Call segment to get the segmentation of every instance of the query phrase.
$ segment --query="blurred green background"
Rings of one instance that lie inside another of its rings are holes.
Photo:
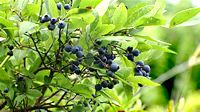
[[[175,111],[184,112],[200,112],[200,65],[199,58],[194,58],[200,56],[200,51],[200,47],[198,50],[197,48],[200,43],[200,34],[199,30],[200,28],[200,24],[197,25],[171,28],[159,27],[148,27],[144,28],[140,34],[145,34],[157,39],[170,43],[171,43],[170,49],[178,53],[176,55],[168,53],[164,53],[161,57],[155,60],[151,60],[145,61],[150,65],[152,70],[150,75],[155,82],[162,84],[162,86],[158,87],[146,87],[142,88],[141,93],[141,100],[144,105],[145,110],[152,112],[171,112]],[[178,12],[189,8],[200,7],[200,0],[166,0],[166,10],[164,14],[164,18],[168,21]],[[156,0],[117,0],[125,3],[129,8],[140,2],[147,2],[148,5],[154,4]],[[196,55],[194,55],[195,49],[196,51]],[[195,64],[188,65],[193,62]]]

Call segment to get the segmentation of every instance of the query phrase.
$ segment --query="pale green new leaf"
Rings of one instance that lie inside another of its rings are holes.
[[[98,12],[101,17],[103,17],[103,16],[107,10],[110,2],[110,0],[104,0],[96,6],[95,10]]]
[[[81,0],[80,4],[78,5],[80,5],[79,8],[85,8],[89,6],[92,6],[90,7],[94,8],[102,1],[104,0]]]
[[[169,52],[170,53],[177,54],[177,53],[165,47],[160,46],[156,45],[152,45],[152,48],[155,49],[162,51]]]
[[[144,17],[142,18],[136,22],[135,27],[139,27],[152,26],[160,26],[165,24],[166,22],[166,20],[164,19],[160,19],[153,17]]]
[[[166,6],[166,0],[157,0],[154,6],[154,9],[151,11],[150,16],[152,16],[156,18],[162,18],[163,12]]]
[[[50,14],[52,18],[56,18],[59,17],[58,9],[56,4],[54,0],[44,0],[45,4],[48,14]]]
[[[127,80],[133,83],[138,83],[143,85],[144,86],[160,86],[160,84],[153,82],[147,78],[143,76],[129,76],[131,77],[127,78]]]
[[[93,10],[89,9],[75,8],[70,10],[69,10],[67,14],[67,17],[70,18],[79,18],[88,16],[93,12],[91,11]]]

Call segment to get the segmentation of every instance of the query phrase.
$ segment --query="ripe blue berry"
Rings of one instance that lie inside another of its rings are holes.
[[[51,16],[49,15],[45,15],[44,18],[45,23],[46,22],[51,21]]]
[[[104,62],[108,61],[106,60],[108,59],[104,56],[101,60]]]
[[[144,66],[144,62],[140,60],[135,64],[137,65]]]
[[[79,51],[83,51],[83,49],[80,45],[76,46],[79,48]]]
[[[127,57],[129,60],[133,61],[134,59],[134,55],[131,53],[129,53]]]
[[[150,71],[150,66],[146,65],[144,65],[142,69],[145,71],[147,72],[145,73],[149,73]]]
[[[98,91],[100,91],[102,89],[102,85],[100,84],[96,84],[95,86],[95,90]]]
[[[43,16],[40,20],[40,23],[45,23],[46,22],[44,17]]]
[[[101,84],[103,88],[104,88],[108,87],[108,83],[105,79]]]
[[[102,42],[102,40],[97,39],[95,40],[96,44],[100,45]]]
[[[10,50],[7,54],[7,55],[12,56],[13,56],[13,51]]]
[[[72,71],[75,71],[76,67],[74,65],[70,65],[70,68],[68,68]]]
[[[78,76],[81,72],[81,71],[78,67],[78,69],[75,69],[75,72]]]
[[[24,78],[24,76],[23,75],[19,75],[17,78],[18,81],[22,81]]]
[[[110,71],[107,72],[108,76],[113,77],[114,77],[114,72]]]
[[[106,62],[106,64],[111,65],[112,63],[112,59],[108,59]]]
[[[68,4],[65,4],[64,7],[67,11],[68,10],[72,7]]]
[[[111,83],[109,83],[108,86],[109,89],[111,89],[115,86]]]
[[[66,25],[67,24],[63,21],[60,21],[58,24],[58,28],[63,29]]]
[[[129,53],[131,53],[133,49],[133,47],[129,46],[127,49]]]
[[[102,68],[106,67],[105,66],[105,63],[103,63],[100,61],[99,63],[99,67]]]
[[[57,3],[57,6],[58,10],[61,10],[62,3]]]
[[[82,51],[78,51],[76,54],[77,58],[82,58],[84,55]]]
[[[50,30],[54,30],[56,26],[53,24],[48,24],[48,29]]]
[[[104,48],[99,48],[101,49],[98,49],[98,53],[101,54],[101,55],[106,53],[106,50],[102,49]]]
[[[94,64],[99,64],[100,62],[100,60],[97,60],[92,63]]]
[[[136,49],[132,52],[134,56],[138,56],[140,53],[141,52],[137,49]]]
[[[140,72],[135,72],[134,76],[142,76],[144,75]]]
[[[146,74],[146,71],[142,70],[141,71],[144,77],[145,75],[146,77],[147,72]]]
[[[140,65],[136,65],[134,70],[136,71],[134,72],[139,72],[141,69]]]
[[[79,51],[79,48],[76,46],[74,46],[71,50],[72,53],[75,54]]]
[[[13,45],[10,45],[9,48],[9,50],[13,50],[14,46],[13,48]]]
[[[112,81],[114,84],[115,85],[118,83],[114,78]]]
[[[111,70],[112,72],[116,72],[119,68],[119,65],[118,64],[113,62],[111,65],[110,71]]]
[[[77,66],[79,65],[79,61],[75,61],[73,60],[69,62]]]
[[[70,52],[72,48],[72,46],[68,44],[68,45],[65,46],[65,50],[66,52]]]
[[[51,20],[51,24],[56,24],[54,23],[58,22],[57,18],[52,18]]]
[[[10,92],[9,91],[9,88],[5,88],[4,91],[6,93]]]

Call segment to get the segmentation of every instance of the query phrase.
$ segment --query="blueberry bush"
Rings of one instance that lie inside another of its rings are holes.
[[[72,0],[68,1],[40,0],[1,0],[0,5],[0,52],[1,50],[0,59],[0,109],[4,111],[22,112],[31,111],[39,112],[44,111],[68,111],[72,112],[91,111],[96,111],[101,112],[108,111],[133,111],[138,110],[131,105],[137,102],[138,97],[135,97],[141,87],[148,86],[160,86],[160,84],[156,83],[151,80],[151,67],[145,61],[157,59],[165,52],[177,54],[168,48],[170,44],[153,38],[147,35],[137,34],[144,28],[150,26],[160,26],[168,28],[175,27],[183,24],[187,21],[187,25],[196,23],[188,21],[199,13],[200,8],[187,9],[179,12],[173,18],[167,22],[163,17],[163,13],[166,5],[165,0],[157,0],[154,5],[148,5],[144,2],[132,5],[134,7],[128,7],[122,2],[115,0]],[[118,97],[120,93],[124,94],[123,99]],[[118,92],[113,92],[117,90],[118,88]]]

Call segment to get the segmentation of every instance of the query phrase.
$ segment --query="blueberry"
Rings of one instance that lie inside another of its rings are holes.
[[[57,6],[58,10],[61,10],[62,3],[57,3]]]
[[[4,91],[6,93],[10,92],[9,91],[9,88],[5,88]]]
[[[79,61],[75,61],[73,60],[69,62],[77,66],[79,65]]]
[[[111,83],[109,83],[108,86],[109,89],[111,89],[115,86]]]
[[[76,46],[79,48],[79,51],[83,51],[83,49],[80,45]]]
[[[96,70],[92,68],[88,68],[88,69],[90,72],[94,72]]]
[[[146,78],[148,76],[149,78],[149,73],[146,73]]]
[[[40,23],[45,23],[46,22],[44,17],[43,16],[40,20]]]
[[[77,58],[82,58],[84,55],[82,51],[78,51],[76,54]]]
[[[131,53],[133,49],[133,47],[129,46],[127,49],[129,53]]]
[[[146,73],[147,75],[146,71],[142,70],[141,71],[144,77],[145,76],[146,78]]]
[[[105,56],[107,59],[111,59],[112,57],[113,56],[109,53],[106,53]]]
[[[106,50],[102,49],[104,48],[99,48],[101,49],[98,49],[98,53],[101,54],[101,55],[106,53]]]
[[[56,26],[53,24],[48,24],[48,29],[50,30],[54,30]]]
[[[70,65],[70,68],[68,68],[72,71],[75,71],[76,67],[74,65]]]
[[[102,89],[102,85],[100,84],[96,84],[95,86],[95,90],[98,91],[100,91]]]
[[[45,23],[46,22],[51,21],[51,16],[49,15],[45,15],[44,18]]]
[[[132,52],[134,56],[138,56],[140,53],[141,52],[137,49],[136,49]]]
[[[112,54],[111,57],[112,61],[113,60],[117,57],[116,56]]]
[[[52,18],[51,20],[51,24],[56,24],[54,23],[58,22],[57,18]]]
[[[108,59],[104,56],[101,60],[104,62],[108,61],[106,60]]]
[[[142,76],[144,75],[140,72],[135,72],[134,76]]]
[[[146,65],[144,65],[142,69],[148,73],[150,72],[150,66]]]
[[[105,79],[101,84],[103,88],[104,88],[108,87],[108,83]]]
[[[102,40],[97,39],[95,40],[96,44],[100,45],[102,42]]]
[[[136,71],[134,72],[139,72],[141,69],[140,65],[136,65],[134,70]]]
[[[127,57],[129,61],[130,60],[133,61],[134,59],[134,55],[131,53],[129,53]]]
[[[81,72],[81,71],[78,67],[78,69],[75,69],[75,72],[78,76]]]
[[[72,48],[72,46],[68,44],[68,45],[65,46],[65,50],[66,52],[70,52]]]
[[[92,94],[93,98],[96,98],[96,94]]]
[[[24,76],[23,75],[19,75],[17,78],[18,81],[22,81],[24,78]]]
[[[107,50],[107,47],[105,46],[100,47],[104,50]]]
[[[112,81],[114,84],[115,85],[118,83],[114,78]]]
[[[99,56],[97,55],[95,55],[94,58],[95,60],[99,60]]]
[[[144,66],[144,62],[140,60],[135,64],[142,66]]]
[[[13,51],[10,50],[7,54],[7,55],[12,56],[13,56]]]
[[[76,54],[79,50],[80,49],[76,46],[74,46],[73,48],[72,46],[71,52],[74,54]]]
[[[105,66],[105,63],[103,63],[100,61],[99,63],[99,67],[102,68],[106,67]]]
[[[108,59],[106,62],[106,64],[111,65],[112,63],[112,59]]]
[[[63,29],[66,25],[67,24],[63,21],[60,21],[58,24],[58,28]]]
[[[64,7],[66,10],[70,9],[71,8],[69,4],[65,4]]]
[[[10,45],[9,48],[9,50],[13,50],[14,49],[13,45]]]
[[[125,55],[128,59],[128,54],[126,54]]]
[[[118,64],[113,62],[111,65],[110,71],[111,70],[112,72],[116,72],[119,68],[119,65]]]
[[[36,109],[35,112],[41,112],[41,110],[40,109]]]
[[[107,72],[108,76],[113,77],[114,77],[114,72],[110,71]]]
[[[98,64],[102,61],[99,60],[97,60],[92,63],[94,64]]]

